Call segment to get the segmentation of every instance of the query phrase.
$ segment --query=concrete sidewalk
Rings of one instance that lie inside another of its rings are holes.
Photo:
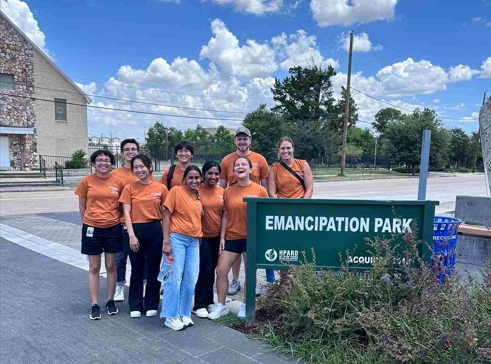
[[[131,319],[126,301],[117,305],[121,313],[112,317],[104,313],[101,321],[91,321],[88,317],[90,305],[86,271],[30,250],[0,238],[0,363],[200,363],[296,363],[293,359],[285,358],[277,354],[265,343],[249,339],[243,334],[210,321],[193,317],[196,325],[181,332],[174,332],[167,328],[159,317]],[[105,303],[106,281],[101,276],[100,304]]]

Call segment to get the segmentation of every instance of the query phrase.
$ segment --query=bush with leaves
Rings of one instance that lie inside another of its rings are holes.
[[[65,168],[68,169],[78,169],[87,168],[88,166],[88,160],[86,157],[86,152],[83,150],[76,150],[72,155],[72,159],[68,161],[65,162]]]
[[[386,362],[405,363],[478,363],[491,362],[491,268],[489,261],[485,272],[481,272],[481,280],[463,279],[455,274],[446,278],[445,284],[441,285],[438,277],[445,267],[434,267],[420,260],[418,249],[418,243],[413,234],[407,234],[404,239],[406,244],[404,249],[394,243],[393,239],[372,241],[373,269],[368,272],[357,271],[357,267],[344,262],[340,270],[316,270],[315,261],[293,267],[269,288],[268,296],[261,300],[252,331],[258,333],[280,349],[291,353],[310,363],[372,363]]]

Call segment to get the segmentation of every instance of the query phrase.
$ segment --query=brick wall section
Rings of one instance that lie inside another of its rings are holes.
[[[0,89],[0,126],[36,128],[36,120],[35,105],[32,98],[34,93],[34,59],[32,46],[12,27],[2,18],[0,18],[0,73],[9,74],[14,75],[14,80],[15,86],[14,90]],[[37,147],[36,136],[9,135],[10,153],[9,157],[12,166],[32,168],[37,168]]]
[[[34,70],[36,106],[37,123],[38,145],[38,151],[40,155],[71,156],[74,151],[81,149],[88,151],[87,107],[83,106],[69,105],[74,104],[86,105],[86,98],[69,82],[45,59],[35,50],[34,53]],[[55,121],[55,106],[54,102],[55,98],[67,99],[67,121]],[[49,102],[40,100],[41,99],[50,100]]]

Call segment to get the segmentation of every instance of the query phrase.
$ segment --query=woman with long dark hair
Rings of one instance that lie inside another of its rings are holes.
[[[131,168],[138,180],[125,186],[119,200],[123,205],[126,226],[129,237],[129,253],[132,269],[130,282],[129,295],[130,316],[136,318],[141,316],[142,312],[146,312],[147,317],[156,316],[159,302],[160,283],[157,279],[160,270],[161,256],[164,234],[163,236],[162,219],[165,199],[168,191],[165,186],[151,179],[153,168],[150,158],[145,155],[137,155],[131,159]],[[143,279],[145,260],[147,261],[147,286],[145,292],[145,298],[143,299],[144,284]]]
[[[193,311],[197,317],[204,318],[208,317],[209,311],[213,308],[214,302],[213,288],[215,281],[215,271],[217,264],[219,255],[220,235],[224,201],[224,189],[219,186],[219,182],[221,170],[220,164],[214,161],[207,161],[203,166],[202,172],[203,178],[203,182],[200,187],[199,194],[203,206],[202,227],[203,235],[200,246],[200,264],[199,275],[195,290],[194,308]]]
[[[101,318],[101,309],[98,303],[101,261],[101,255],[104,251],[107,276],[107,302],[105,307],[109,316],[119,313],[114,301],[117,276],[116,267],[116,254],[123,250],[123,241],[122,228],[120,222],[121,215],[119,203],[119,198],[125,184],[121,179],[111,175],[112,167],[115,163],[115,157],[109,150],[97,150],[91,155],[90,160],[96,172],[83,178],[74,193],[79,196],[79,209],[81,218],[83,222],[82,233],[82,254],[88,255],[89,263],[89,287],[92,304],[89,316],[93,321]]]
[[[183,176],[183,186],[173,186],[166,199],[163,222],[164,230],[164,237],[163,252],[168,258],[164,260],[163,269],[166,273],[163,279],[164,289],[164,295],[162,305],[161,318],[166,318],[165,325],[175,331],[181,330],[194,324],[191,318],[192,299],[199,272],[199,239],[202,235],[202,227],[201,220],[203,213],[203,208],[200,200],[199,189],[201,182],[201,172],[198,166],[190,165],[185,170]]]

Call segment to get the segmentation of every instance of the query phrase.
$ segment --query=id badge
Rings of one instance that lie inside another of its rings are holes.
[[[94,227],[87,227],[86,233],[86,237],[93,237],[94,229]]]

